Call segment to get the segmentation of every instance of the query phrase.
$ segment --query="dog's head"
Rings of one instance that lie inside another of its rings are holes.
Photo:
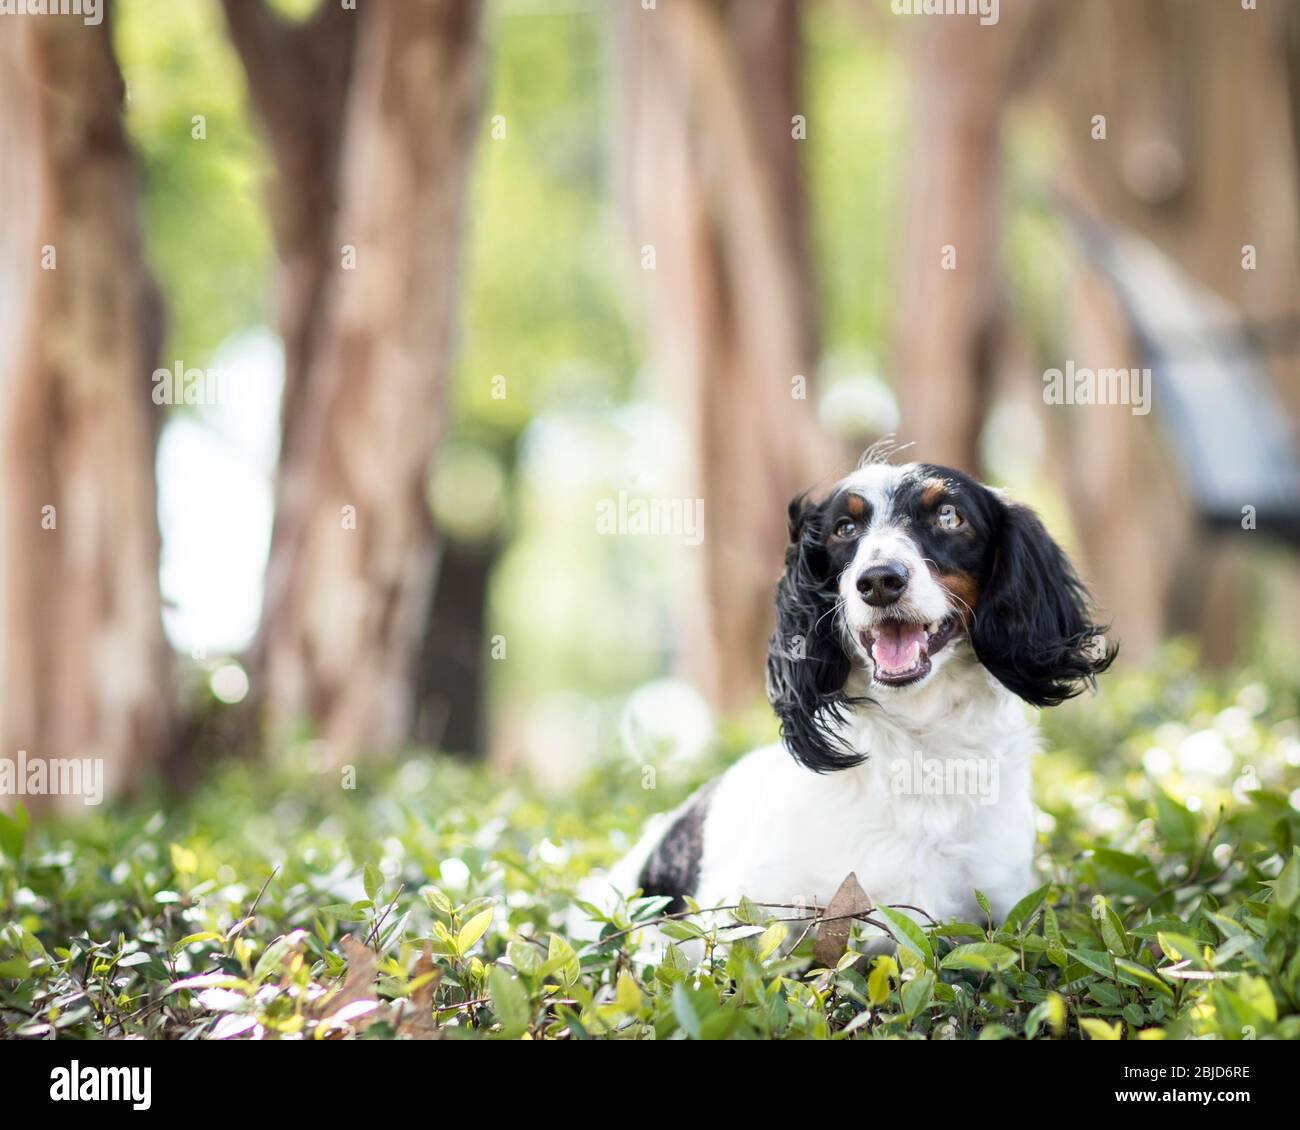
[[[778,625],[768,650],[768,693],[792,753],[803,765],[820,772],[849,767],[863,759],[842,743],[836,732],[852,702],[845,685],[857,668],[870,687],[866,698],[894,707],[944,678],[945,667],[959,657],[973,657],[1006,688],[1035,706],[1052,706],[1078,693],[1109,665],[1115,653],[1090,615],[1089,595],[1063,552],[1034,514],[959,472],[934,465],[872,463],[848,476],[820,503],[800,494],[790,504],[786,568],[777,590]]]

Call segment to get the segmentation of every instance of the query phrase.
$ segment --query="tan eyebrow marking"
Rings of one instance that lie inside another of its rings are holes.
[[[846,501],[846,507],[849,514],[856,519],[860,519],[865,515],[866,509],[866,501],[862,496],[855,494],[849,494]]]
[[[930,507],[939,502],[947,492],[947,485],[943,479],[929,479],[924,483],[921,499],[923,506]]]

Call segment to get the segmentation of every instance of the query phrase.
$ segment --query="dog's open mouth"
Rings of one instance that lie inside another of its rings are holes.
[[[931,671],[931,658],[949,642],[957,628],[960,619],[954,614],[939,622],[930,624],[892,619],[882,620],[862,633],[862,641],[875,666],[874,678],[879,683],[889,686],[903,686],[919,681]]]

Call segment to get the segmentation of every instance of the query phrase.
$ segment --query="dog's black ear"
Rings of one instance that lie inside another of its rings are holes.
[[[786,552],[784,573],[776,589],[777,628],[769,643],[767,663],[767,695],[782,724],[782,736],[796,760],[818,773],[853,767],[863,759],[846,747],[832,727],[844,721],[844,708],[850,703],[843,690],[851,667],[839,637],[836,582],[825,547],[821,508],[810,503],[802,493],[791,502],[789,510],[790,540]]]
[[[992,573],[979,602],[970,638],[979,661],[1009,690],[1037,707],[1053,706],[1095,684],[1095,678],[1111,664],[1117,649],[1105,640],[1106,627],[1093,623],[1090,596],[1067,558],[1032,511],[1020,505],[1003,505],[1001,530],[996,542]]]

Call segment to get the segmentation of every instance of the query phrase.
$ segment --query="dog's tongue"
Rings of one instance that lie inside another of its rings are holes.
[[[923,625],[896,621],[885,621],[875,627],[872,655],[877,666],[891,672],[902,671],[911,667],[917,660],[925,642],[925,630]]]

